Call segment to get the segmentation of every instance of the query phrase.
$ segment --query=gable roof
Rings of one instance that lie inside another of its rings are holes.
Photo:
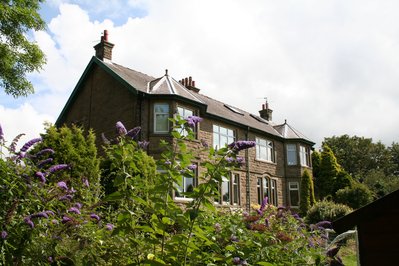
[[[338,233],[342,233],[362,223],[385,216],[389,213],[399,213],[399,207],[397,203],[399,202],[399,190],[397,190],[363,207],[358,209],[351,213],[333,222],[333,226],[334,230]]]
[[[279,126],[274,125],[271,121],[268,121],[256,115],[251,114],[238,108],[231,106],[201,94],[188,89],[180,83],[168,75],[166,70],[165,75],[159,78],[155,78],[145,74],[120,65],[107,60],[103,61],[93,56],[74,89],[56,122],[56,126],[60,124],[64,115],[74,100],[82,84],[86,79],[89,73],[93,68],[95,64],[122,84],[131,92],[135,94],[142,93],[149,95],[169,95],[180,98],[182,100],[188,100],[193,103],[204,107],[206,115],[243,127],[249,127],[258,131],[266,133],[284,139],[294,139],[304,141],[311,145],[315,144],[286,123]],[[288,127],[288,130],[282,130],[282,126]]]

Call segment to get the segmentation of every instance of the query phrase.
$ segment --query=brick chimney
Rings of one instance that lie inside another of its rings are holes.
[[[273,110],[269,109],[268,103],[267,100],[265,104],[262,104],[262,110],[259,111],[260,117],[268,121],[272,121],[272,114]]]
[[[107,60],[112,61],[112,50],[114,46],[115,45],[109,42],[108,41],[108,31],[104,29],[104,33],[102,37],[101,35],[101,42],[94,46],[95,52],[95,56],[101,60],[105,61]]]
[[[188,89],[196,93],[197,93],[201,90],[195,86],[195,81],[191,79],[193,78],[191,76],[187,78],[185,78],[179,81],[179,83],[180,83]]]

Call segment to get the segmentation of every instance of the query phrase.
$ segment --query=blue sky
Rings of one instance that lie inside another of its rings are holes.
[[[267,96],[273,112],[274,123],[283,123],[285,119],[319,146],[324,137],[346,134],[369,137],[389,145],[394,141],[399,141],[396,119],[399,115],[399,18],[396,12],[399,8],[399,2],[392,0],[380,2],[366,0],[343,1],[294,0],[286,1],[258,0],[245,1],[231,0],[210,1],[178,0],[97,0],[49,0],[41,6],[41,14],[48,24],[46,31],[31,33],[31,38],[38,43],[47,56],[47,64],[40,73],[31,73],[28,78],[34,83],[36,93],[25,98],[15,99],[0,92],[0,123],[9,142],[16,135],[23,132],[27,134],[26,138],[35,137],[42,131],[44,121],[54,123],[94,52],[93,46],[98,42],[104,29],[108,29],[110,41],[114,43],[113,61],[120,64],[155,77],[162,76],[166,68],[176,80],[191,75],[203,94],[256,114]]]

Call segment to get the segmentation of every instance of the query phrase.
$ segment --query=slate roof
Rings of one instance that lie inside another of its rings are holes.
[[[152,95],[172,95],[182,97],[200,105],[205,106],[206,114],[215,117],[237,124],[264,132],[281,138],[302,140],[313,145],[314,143],[299,132],[286,123],[282,125],[276,125],[256,115],[252,114],[240,109],[226,104],[194,91],[188,89],[166,73],[165,75],[159,78],[155,78],[145,74],[109,61],[103,61],[95,57],[93,57],[79,81],[56,123],[57,124],[68,107],[69,103],[73,100],[74,96],[86,74],[90,70],[92,65],[96,64],[102,68],[128,87],[133,92],[140,92]]]

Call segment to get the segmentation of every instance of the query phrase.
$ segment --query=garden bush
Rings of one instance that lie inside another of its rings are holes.
[[[179,118],[174,119],[173,143],[162,142],[163,153],[157,161],[145,153],[147,142],[135,140],[140,127],[127,131],[120,121],[116,125],[118,136],[109,140],[104,138],[104,157],[100,172],[96,152],[93,148],[94,135],[86,135],[77,128],[71,130],[50,128],[42,137],[28,142],[17,152],[15,148],[18,137],[9,146],[5,145],[1,129],[0,139],[2,147],[9,153],[0,160],[0,232],[0,264],[9,265],[240,265],[324,265],[328,262],[325,249],[325,230],[321,225],[309,226],[296,214],[282,207],[278,208],[268,204],[266,197],[261,206],[249,213],[215,208],[214,199],[219,196],[218,186],[226,175],[242,163],[239,151],[254,147],[255,143],[251,141],[238,141],[217,150],[210,148],[208,159],[202,162],[198,185],[191,191],[183,193],[178,189],[184,178],[194,178],[194,172],[198,166],[194,161],[194,156],[186,145],[186,141],[194,139],[193,127],[201,120],[199,117]],[[183,206],[172,199],[175,192],[190,199]],[[85,164],[90,166],[90,171],[84,170]],[[99,172],[104,186],[100,185]],[[205,144],[203,149],[208,150]]]
[[[365,185],[358,182],[353,182],[351,186],[341,189],[336,192],[336,196],[335,201],[349,206],[354,209],[357,209],[363,206],[372,202],[373,200],[373,194],[371,190]]]
[[[316,203],[316,204],[311,207],[306,216],[306,222],[310,224],[319,223],[317,222],[324,221],[328,221],[332,222],[337,219],[346,215],[353,211],[349,206],[342,204],[335,203],[331,201],[325,200],[317,202]]]

